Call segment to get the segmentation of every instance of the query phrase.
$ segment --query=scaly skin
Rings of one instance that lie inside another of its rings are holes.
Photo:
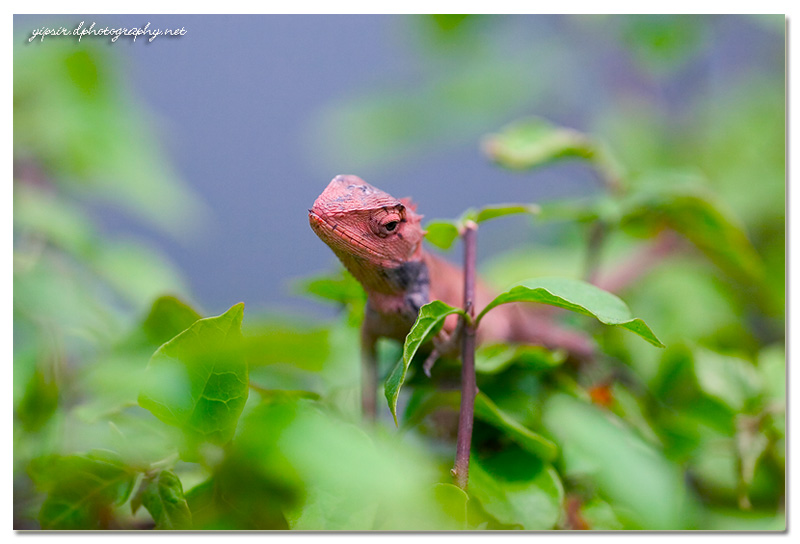
[[[376,384],[374,364],[374,349],[377,338],[388,337],[402,342],[416,319],[421,306],[432,300],[440,300],[454,307],[463,307],[463,272],[448,262],[423,250],[422,245],[424,234],[415,205],[408,199],[397,199],[352,175],[339,175],[333,179],[308,212],[311,228],[334,252],[346,268],[363,285],[368,297],[362,334],[364,384],[362,398],[365,415],[374,417]],[[484,317],[478,331],[478,342],[509,341],[543,345],[552,349],[565,348],[573,358],[583,359],[590,357],[594,350],[590,340],[581,334],[558,327],[545,315],[523,310],[518,304],[498,306]],[[479,282],[476,293],[476,314],[494,298],[492,292]],[[452,335],[458,319],[453,315],[446,320],[443,329],[445,335]]]

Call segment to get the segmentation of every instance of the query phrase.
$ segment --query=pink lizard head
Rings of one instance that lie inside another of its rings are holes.
[[[339,175],[334,178],[309,210],[309,221],[313,230],[334,252],[346,267],[365,287],[385,292],[393,290],[382,278],[386,270],[398,268],[409,261],[419,259],[421,254],[421,243],[424,233],[420,223],[422,216],[415,213],[416,206],[408,199],[397,199],[352,175]]]

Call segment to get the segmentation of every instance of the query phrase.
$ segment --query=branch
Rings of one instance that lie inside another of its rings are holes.
[[[465,246],[464,257],[464,309],[467,315],[460,318],[463,326],[461,397],[457,438],[457,449],[454,467],[451,471],[459,488],[466,490],[468,482],[469,462],[474,413],[474,404],[476,392],[475,356],[476,336],[476,330],[474,322],[475,312],[475,290],[476,244],[477,224],[471,221],[467,221],[464,228],[463,238]]]
[[[675,231],[664,231],[657,236],[655,240],[634,253],[618,266],[604,274],[599,274],[594,282],[596,286],[613,293],[621,291],[633,284],[659,265],[668,257],[680,251],[684,246],[684,241]]]

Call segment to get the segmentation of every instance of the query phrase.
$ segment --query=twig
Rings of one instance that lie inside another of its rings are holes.
[[[660,264],[668,257],[680,250],[683,246],[683,239],[676,233],[672,231],[664,231],[653,241],[644,246],[615,268],[604,274],[598,274],[593,283],[603,289],[615,293],[623,290],[640,279]]]
[[[464,254],[464,270],[465,274],[464,289],[464,308],[466,315],[461,317],[463,324],[461,397],[460,405],[456,455],[454,467],[451,472],[455,479],[456,485],[462,489],[467,489],[471,439],[473,427],[474,407],[476,388],[475,359],[476,330],[474,322],[475,310],[474,306],[475,296],[476,239],[477,229],[477,224],[471,221],[467,221],[464,228],[463,236],[465,249]]]

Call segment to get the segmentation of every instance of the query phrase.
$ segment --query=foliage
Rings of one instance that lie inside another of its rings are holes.
[[[635,333],[657,347],[665,347],[641,319],[631,317],[630,311],[623,301],[614,295],[585,282],[567,278],[537,278],[513,286],[507,291],[496,296],[476,317],[477,324],[490,311],[499,305],[517,302],[531,302],[547,304],[594,317],[604,324],[618,325]]]
[[[447,316],[455,314],[463,314],[463,310],[452,307],[441,301],[435,300],[421,307],[418,316],[404,343],[402,359],[397,363],[386,381],[385,393],[392,414],[397,425],[397,418],[396,413],[398,396],[410,364],[423,342],[432,340],[441,328]]]
[[[14,48],[14,526],[19,529],[294,529],[298,530],[667,529],[779,530],[785,527],[786,405],[783,95],[770,80],[734,84],[718,105],[696,98],[684,116],[668,117],[654,105],[609,104],[584,132],[528,116],[483,138],[484,158],[528,181],[564,162],[579,163],[602,182],[595,194],[558,202],[491,204],[427,224],[428,241],[441,248],[454,246],[465,221],[502,223],[509,215],[524,215],[550,235],[482,262],[483,277],[501,293],[475,320],[497,305],[524,302],[548,308],[553,319],[591,334],[599,349],[595,360],[576,362],[560,351],[511,343],[482,345],[477,352],[478,387],[469,484],[466,492],[450,484],[458,405],[458,361],[440,360],[430,378],[419,371],[445,318],[462,318],[463,311],[435,300],[424,306],[404,345],[380,344],[379,355],[387,402],[378,425],[363,425],[358,414],[359,328],[365,300],[363,289],[342,270],[298,282],[297,290],[343,310],[330,321],[293,321],[285,316],[253,316],[240,302],[218,317],[205,317],[168,260],[143,243],[111,238],[93,223],[85,201],[100,195],[174,234],[184,231],[202,207],[173,174],[156,144],[141,135],[143,115],[127,95],[106,48],[56,46],[42,56]],[[386,94],[336,112],[370,142],[364,151],[372,162],[484,129],[525,101],[523,89],[542,89],[547,62],[522,70],[523,56],[489,69],[496,58],[487,52],[471,68],[439,79],[410,98]],[[671,17],[568,20],[590,33],[605,30],[649,77],[665,79],[691,61],[706,41],[709,19]],[[421,23],[433,59],[454,58],[473,50],[475,32],[498,23],[493,17],[437,16]],[[131,177],[132,164],[150,164],[157,177]]]

